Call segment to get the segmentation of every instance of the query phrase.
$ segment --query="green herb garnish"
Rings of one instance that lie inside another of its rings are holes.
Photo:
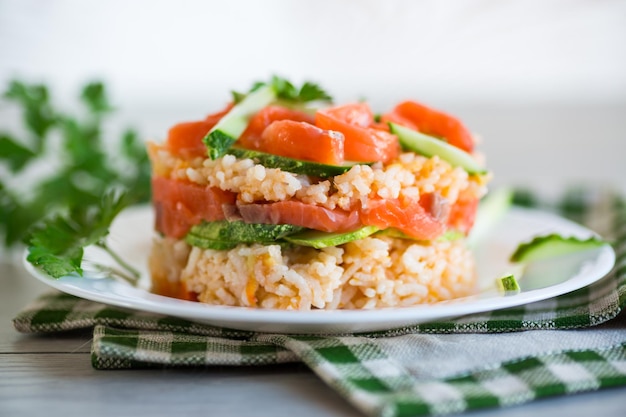
[[[291,82],[284,78],[274,75],[269,82],[264,82],[258,81],[254,83],[250,90],[246,93],[232,91],[233,100],[236,104],[244,99],[249,93],[253,92],[266,85],[272,86],[276,93],[278,99],[287,103],[297,104],[301,104],[318,101],[327,102],[331,102],[332,98],[325,90],[315,83],[307,81],[299,88],[295,87]]]
[[[138,139],[137,133],[130,129],[126,130],[118,144],[118,148],[109,153],[102,133],[105,120],[111,113],[113,108],[106,93],[104,84],[97,82],[86,84],[79,95],[83,109],[75,114],[66,113],[53,106],[48,89],[45,85],[12,81],[3,96],[8,102],[20,107],[24,127],[23,132],[13,133],[0,129],[0,164],[4,164],[13,175],[0,183],[0,234],[6,247],[31,240],[28,229],[40,220],[58,213],[70,212],[80,206],[93,206],[99,204],[103,193],[112,188],[128,189],[128,194],[133,196],[133,202],[149,201],[150,195],[150,165],[144,144]],[[43,166],[51,163],[56,167],[53,173],[39,179],[31,178],[30,182],[21,181],[22,175],[27,178],[26,171],[35,165]]]
[[[32,229],[29,244],[27,260],[54,278],[58,278],[74,273],[82,276],[83,270],[81,266],[85,247],[94,245],[104,250],[115,259],[124,271],[120,271],[98,265],[99,269],[105,270],[114,276],[120,277],[135,284],[140,274],[110,249],[105,240],[112,222],[117,215],[133,201],[128,194],[111,191],[104,195],[96,205],[81,205],[73,207],[65,214],[58,214],[42,222]]]

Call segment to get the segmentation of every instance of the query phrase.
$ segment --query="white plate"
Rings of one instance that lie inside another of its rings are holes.
[[[429,305],[401,308],[389,308],[373,310],[297,311],[266,310],[240,307],[214,306],[155,295],[147,291],[149,279],[146,263],[152,236],[152,210],[147,207],[128,209],[119,216],[112,228],[110,242],[116,251],[142,272],[141,284],[137,288],[120,281],[93,273],[85,273],[85,277],[67,276],[55,281],[27,263],[28,271],[45,284],[67,293],[91,300],[132,309],[168,315],[217,326],[252,331],[290,333],[334,333],[378,331],[521,305],[550,298],[576,290],[597,281],[610,271],[615,261],[615,254],[608,244],[600,248],[539,263],[528,269],[520,283],[522,290],[519,294],[503,296],[495,288],[495,278],[502,275],[508,268],[508,257],[519,243],[539,234],[554,232],[583,238],[592,235],[591,231],[557,216],[540,211],[516,208],[509,211],[491,233],[485,236],[475,251],[477,259],[480,291],[474,296]],[[84,258],[107,263],[112,262],[98,252],[87,251]]]

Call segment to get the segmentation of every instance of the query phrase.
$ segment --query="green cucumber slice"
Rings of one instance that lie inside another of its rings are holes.
[[[501,292],[505,293],[505,295],[509,295],[516,294],[520,292],[520,287],[514,275],[507,275],[496,280],[498,288]]]
[[[510,262],[529,262],[546,259],[558,256],[586,250],[598,248],[606,244],[603,240],[594,236],[586,239],[582,239],[574,237],[565,237],[558,234],[550,234],[546,235],[538,236],[528,242],[522,243],[518,246],[510,258]]]
[[[252,224],[241,221],[224,221],[206,222],[193,226],[185,237],[186,242],[191,245],[207,249],[224,250],[233,248],[239,244],[248,244],[255,243],[268,244],[273,243],[289,235],[303,230],[302,227],[285,224],[280,225],[266,224]]]
[[[303,174],[323,178],[330,178],[348,172],[353,166],[364,163],[347,162],[342,165],[332,165],[295,159],[271,154],[257,151],[233,147],[226,151],[227,154],[231,154],[239,158],[243,158],[252,159],[255,163],[260,164],[268,168],[278,168],[284,171],[299,174]]]
[[[430,242],[428,241],[420,240],[408,235],[400,230],[395,228],[388,228],[378,232],[378,235],[385,236],[393,238],[412,240],[420,242]],[[450,229],[436,239],[436,241],[452,241],[466,237],[464,233],[458,230]]]
[[[197,247],[204,249],[221,250],[229,250],[234,248],[242,242],[226,241],[222,241],[206,238],[194,233],[190,231],[185,237],[185,242],[192,246]]]
[[[341,245],[355,240],[362,239],[380,230],[374,226],[366,226],[354,231],[342,233],[329,233],[320,231],[310,230],[284,237],[287,242],[302,246],[307,246],[319,249],[328,247]]]
[[[270,86],[264,86],[249,94],[240,102],[236,105],[215,125],[203,139],[203,141],[208,149],[208,154],[211,159],[216,159],[222,156],[236,141],[246,128],[250,117],[268,105],[276,99],[276,91]]]
[[[464,169],[470,174],[486,174],[487,170],[478,163],[472,155],[462,150],[443,141],[408,128],[399,125],[394,123],[389,123],[391,133],[396,134],[402,147],[405,149],[418,153],[428,157],[437,156],[454,166],[458,166]]]

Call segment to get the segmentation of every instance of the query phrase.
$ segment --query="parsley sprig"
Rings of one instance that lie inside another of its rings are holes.
[[[29,230],[33,224],[56,213],[67,213],[80,206],[94,206],[99,204],[102,197],[111,187],[127,189],[134,202],[148,201],[150,194],[150,166],[145,147],[134,130],[126,129],[118,143],[118,149],[108,153],[102,128],[113,109],[104,85],[100,82],[88,83],[81,91],[80,98],[83,108],[74,114],[63,112],[53,105],[48,88],[41,84],[30,84],[20,81],[12,81],[3,96],[6,101],[20,108],[24,127],[23,132],[11,133],[0,127],[0,161],[12,175],[14,184],[22,184],[16,178],[27,175],[26,171],[32,166],[54,163],[60,166],[53,173],[37,181],[33,186],[26,189],[10,184],[4,179],[0,180],[0,232],[5,247],[10,247],[20,242],[30,242]]]
[[[278,99],[285,104],[302,105],[307,103],[319,101],[324,102],[332,102],[332,97],[323,89],[317,84],[309,81],[305,82],[298,88],[294,86],[291,82],[284,78],[274,75],[269,82],[258,81],[254,83],[250,90],[246,93],[232,91],[233,101],[238,104],[249,93],[257,90],[263,86],[267,85],[271,85],[276,92]]]
[[[139,273],[116,254],[108,245],[105,238],[114,219],[122,210],[133,202],[128,194],[116,191],[108,191],[96,205],[81,205],[73,207],[66,213],[56,215],[41,222],[31,230],[29,252],[27,260],[44,271],[53,278],[57,278],[74,273],[83,276],[82,264],[85,247],[94,245],[104,250],[122,267],[124,271],[107,267],[99,266],[111,275],[119,277],[135,284],[139,277]]]
[[[4,237],[3,246],[10,247],[22,241],[28,245],[28,261],[54,278],[74,273],[82,276],[84,247],[93,245],[107,252],[120,265],[120,269],[95,265],[99,269],[104,269],[111,275],[123,278],[133,283],[137,281],[138,273],[109,248],[106,241],[112,221],[122,209],[132,204],[149,201],[150,195],[150,166],[145,147],[134,130],[128,128],[117,143],[117,149],[107,151],[106,140],[103,134],[104,124],[113,111],[105,86],[100,82],[89,83],[83,87],[79,97],[83,108],[72,114],[64,112],[53,105],[48,88],[42,84],[30,84],[19,81],[12,81],[3,96],[8,103],[18,106],[21,111],[24,130],[18,134],[9,132],[0,127],[0,161],[11,174],[13,187],[4,179],[0,180],[0,237]],[[31,186],[24,187],[19,179],[28,176],[28,168],[53,162],[57,167],[53,173],[41,178]]]

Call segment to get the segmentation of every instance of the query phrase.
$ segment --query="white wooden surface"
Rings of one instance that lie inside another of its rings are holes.
[[[203,369],[96,371],[90,365],[90,332],[43,336],[21,335],[14,330],[10,320],[24,305],[47,288],[27,275],[21,266],[5,262],[0,265],[0,417],[44,415],[48,417],[148,415],[152,417],[186,415],[236,416],[240,415],[271,416],[357,416],[362,415],[301,364],[263,367],[215,367]],[[626,411],[626,386],[602,391],[548,399],[512,408],[480,411],[468,415],[514,417],[531,415],[556,417],[623,416]]]

